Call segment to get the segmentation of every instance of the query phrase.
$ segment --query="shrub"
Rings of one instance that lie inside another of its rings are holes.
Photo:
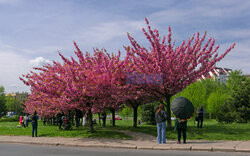
[[[157,109],[159,104],[157,103],[151,103],[143,105],[142,116],[142,121],[147,124],[152,125],[156,125],[155,114],[155,113]]]
[[[11,117],[5,118],[7,117],[0,118],[0,122],[18,122],[19,120],[18,116],[13,116],[15,117]]]
[[[235,110],[234,106],[230,103],[230,99],[228,99],[221,105],[220,106],[220,107],[217,113],[217,120],[220,122],[227,123],[231,123],[235,121],[236,116],[236,112],[233,110]]]
[[[232,89],[232,95],[231,102],[235,107],[236,114],[236,118],[235,121],[238,122],[243,123],[247,123],[250,119],[250,79],[243,75],[244,74],[240,71],[234,71],[233,73],[232,71],[231,77],[228,82]]]

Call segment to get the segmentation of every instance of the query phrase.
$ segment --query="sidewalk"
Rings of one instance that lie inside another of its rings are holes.
[[[195,140],[197,141],[191,140],[187,140],[187,144],[176,144],[176,141],[172,140],[167,140],[167,144],[160,144],[160,145],[156,143],[156,138],[147,134],[131,132],[123,132],[130,135],[135,139],[130,140],[108,139],[104,139],[100,138],[96,139],[88,138],[73,138],[51,137],[41,137],[33,138],[30,136],[0,136],[0,143],[15,143],[30,144],[34,144],[64,146],[90,147],[111,148],[139,149],[162,150],[181,150],[204,151],[212,151],[235,152],[250,152],[250,141],[213,141]]]

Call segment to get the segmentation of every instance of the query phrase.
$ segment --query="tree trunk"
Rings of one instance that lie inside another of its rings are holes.
[[[110,110],[112,114],[112,126],[115,127],[115,110],[114,109],[110,109]]]
[[[137,125],[137,114],[138,106],[133,106],[134,113],[133,118],[133,127],[135,127],[136,129]]]
[[[88,111],[88,119],[90,131],[92,134],[94,131],[92,118],[92,113],[90,108]]]
[[[166,97],[167,107],[167,128],[171,128],[172,127],[171,124],[171,115],[170,104],[170,100],[171,96],[170,95]]]
[[[55,118],[53,115],[52,120],[52,125],[56,125]]]
[[[99,124],[101,127],[101,117],[99,112],[98,115]]]

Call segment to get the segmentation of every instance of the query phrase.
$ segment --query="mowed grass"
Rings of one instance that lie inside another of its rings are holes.
[[[250,123],[245,124],[241,123],[224,124],[220,123],[215,120],[211,120],[205,119],[203,123],[203,128],[198,130],[197,126],[197,122],[194,122],[194,120],[189,120],[188,123],[187,134],[187,138],[190,140],[250,140]],[[132,121],[126,121],[120,120],[122,121],[117,121],[117,125],[119,125],[116,129],[128,130],[136,132],[140,132],[149,134],[155,136],[157,136],[157,130],[156,126],[150,125],[139,125],[138,128],[134,128],[130,125],[132,125]],[[174,140],[178,139],[177,138],[177,132],[174,132],[173,128],[169,129],[167,129],[166,135],[167,139]],[[174,127],[175,121],[172,121],[172,127]]]
[[[124,130],[136,132],[140,132],[152,135],[157,137],[157,129],[155,125],[140,125],[136,128],[132,127],[134,121],[130,120],[116,120],[116,127],[112,127],[109,119],[105,128],[99,126],[97,119],[97,123],[94,127],[95,129],[95,133],[90,133],[88,127],[82,128],[83,127],[77,128],[73,126],[73,130],[68,131],[64,130],[59,130],[57,126],[53,126],[49,125],[43,126],[41,122],[39,122],[38,131],[38,136],[51,137],[70,137],[93,138],[109,138],[128,139],[132,139],[132,137],[121,132],[118,130]],[[196,125],[193,120],[188,121],[187,138],[189,140],[250,140],[250,123],[246,124],[235,123],[231,124],[221,124],[214,120],[206,120],[205,118],[203,125],[205,126],[201,129],[197,129]],[[27,128],[17,128],[18,122],[0,122],[0,135],[31,135],[31,125]],[[177,140],[177,133],[173,131],[173,128],[171,129],[167,129],[166,135],[167,139],[172,140]],[[172,128],[174,125],[174,121],[172,121]]]
[[[91,138],[108,138],[127,139],[132,139],[132,137],[121,132],[114,131],[109,129],[103,128],[99,126],[95,126],[95,132],[90,134],[88,126],[84,128],[82,127],[77,128],[73,126],[73,130],[59,130],[58,126],[49,125],[43,126],[42,122],[38,122],[38,136],[45,137],[72,137]],[[31,135],[32,131],[32,127],[31,124],[26,128],[20,127],[22,128],[17,128],[18,122],[0,122],[0,135],[10,135],[14,136]]]

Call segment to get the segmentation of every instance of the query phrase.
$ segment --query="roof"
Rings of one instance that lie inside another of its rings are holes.
[[[219,67],[215,67],[213,70],[206,74],[202,75],[202,79],[207,79],[220,76],[220,75],[224,75],[228,76],[230,72],[231,74],[232,70],[233,69]]]

